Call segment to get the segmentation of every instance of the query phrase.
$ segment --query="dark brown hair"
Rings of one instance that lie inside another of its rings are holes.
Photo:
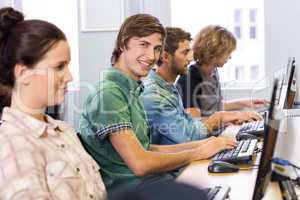
[[[117,38],[114,49],[112,53],[111,60],[111,64],[114,65],[117,61],[122,53],[122,49],[127,48],[127,46],[129,39],[136,36],[137,37],[145,37],[150,35],[154,33],[158,33],[162,35],[162,40],[164,41],[165,36],[165,32],[164,28],[158,19],[148,14],[137,14],[129,17],[125,20],[121,26],[117,36]]]
[[[187,32],[180,28],[176,27],[167,27],[165,28],[166,32],[166,37],[165,41],[164,50],[165,51],[173,56],[179,45],[179,43],[185,40],[192,41],[191,34]],[[163,64],[162,63],[162,61],[160,58],[157,63],[159,65]]]
[[[66,40],[64,33],[58,28],[54,25],[45,21],[39,20],[24,20],[24,16],[21,12],[17,11],[10,7],[0,9],[0,84],[4,87],[12,89],[15,83],[14,69],[16,64],[23,64],[30,68],[34,67],[35,64],[39,62],[48,51],[58,42],[62,40]],[[0,112],[2,109],[0,106]]]

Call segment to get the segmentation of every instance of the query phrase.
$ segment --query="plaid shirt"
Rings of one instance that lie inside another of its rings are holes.
[[[76,137],[75,132],[70,126],[60,121],[55,120],[47,116],[48,123],[43,122],[36,119],[19,111],[5,107],[2,116],[3,123],[0,128],[0,199],[20,199],[24,200],[35,199],[58,199],[65,200],[82,199],[86,200],[91,199],[105,199],[106,195],[105,188],[99,173],[99,167],[95,161],[85,152],[78,138]]]

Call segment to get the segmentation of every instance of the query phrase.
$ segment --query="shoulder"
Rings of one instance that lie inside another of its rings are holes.
[[[0,127],[0,154],[3,153],[3,150],[8,150],[9,147],[14,149],[14,151],[18,151],[16,150],[19,149],[25,148],[29,150],[30,149],[34,149],[34,145],[36,141],[35,137],[30,134],[31,129],[25,127],[16,123],[15,124],[9,123],[4,122]]]

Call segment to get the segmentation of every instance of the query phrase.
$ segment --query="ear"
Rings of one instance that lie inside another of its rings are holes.
[[[163,62],[168,64],[169,62],[170,64],[171,55],[165,51],[163,51],[162,56],[162,58]]]
[[[14,69],[14,73],[16,81],[18,81],[22,84],[28,85],[30,83],[29,78],[29,70],[27,66],[22,64],[16,64]]]

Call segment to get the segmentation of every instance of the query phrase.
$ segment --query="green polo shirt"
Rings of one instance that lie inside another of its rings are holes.
[[[135,186],[144,184],[146,180],[152,182],[158,177],[161,179],[173,179],[172,175],[167,174],[143,177],[136,177],[128,167],[113,147],[108,138],[108,134],[116,134],[118,131],[131,128],[145,150],[149,149],[150,141],[150,130],[148,126],[144,108],[139,98],[143,88],[142,83],[132,79],[127,75],[119,70],[112,67],[105,71],[101,81],[97,85],[93,91],[89,94],[83,106],[83,111],[81,115],[80,126],[80,133],[82,137],[84,145],[88,151],[98,163],[101,167],[101,174],[107,190],[110,191],[124,185],[128,186],[129,185]]]

